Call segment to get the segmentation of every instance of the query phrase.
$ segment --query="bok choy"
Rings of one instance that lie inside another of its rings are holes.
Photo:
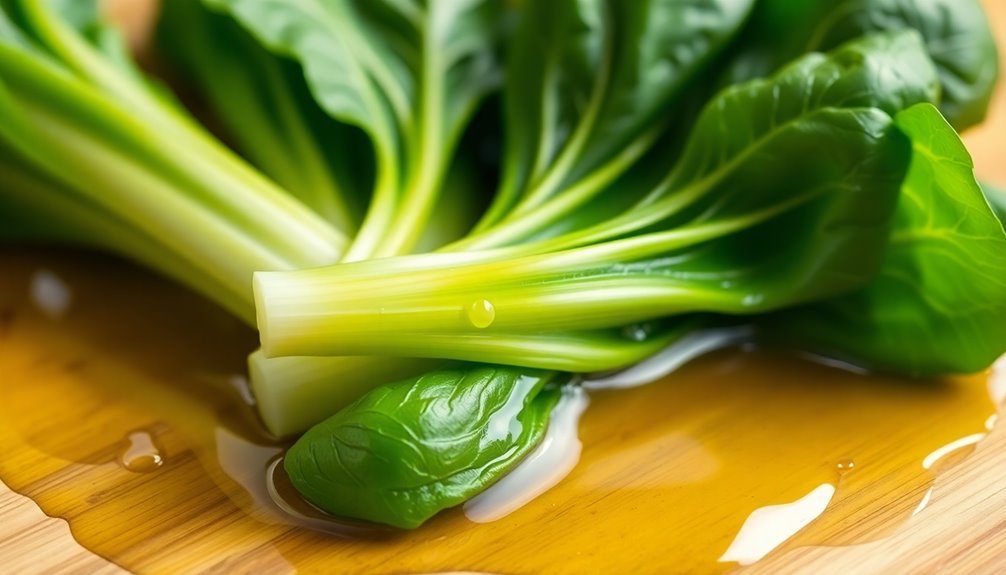
[[[119,253],[197,290],[260,329],[262,347],[248,360],[258,410],[270,431],[282,437],[308,431],[287,451],[283,468],[306,499],[332,514],[410,528],[492,486],[540,443],[563,386],[576,385],[576,374],[625,368],[709,325],[751,325],[763,342],[836,357],[872,369],[923,376],[982,370],[1006,350],[1006,234],[988,202],[1002,209],[1002,197],[978,186],[969,154],[956,133],[983,120],[996,79],[999,59],[978,0],[556,0],[552,2],[475,0],[168,0],[157,26],[157,61],[167,84],[134,65],[117,29],[102,19],[98,0],[0,0],[0,239],[61,242]]]

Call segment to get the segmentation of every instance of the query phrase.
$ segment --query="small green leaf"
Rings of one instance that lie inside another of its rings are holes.
[[[486,488],[514,466],[543,438],[551,411],[559,397],[558,388],[544,388],[554,374],[505,367],[466,365],[432,372],[417,378],[376,389],[309,431],[287,453],[283,464],[297,490],[310,502],[333,515],[367,520],[407,528],[416,528],[439,511],[458,505]]]

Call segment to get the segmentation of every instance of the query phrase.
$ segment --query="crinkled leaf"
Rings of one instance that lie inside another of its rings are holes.
[[[766,75],[797,55],[808,51],[829,50],[847,41],[871,33],[913,29],[922,34],[929,54],[939,73],[942,90],[940,110],[959,131],[979,122],[984,118],[998,75],[998,57],[994,40],[980,0],[793,0],[763,0],[758,4],[726,77],[728,83]]]
[[[462,503],[487,487],[515,465],[543,438],[551,411],[558,399],[558,390],[544,387],[553,374],[498,366],[464,365],[428,373],[418,378],[377,388],[308,432],[287,452],[283,465],[297,490],[315,505],[336,516],[356,518],[407,528],[416,528],[440,510]]]
[[[847,0],[834,8],[816,31],[809,45],[810,49],[827,49],[856,36],[871,32],[910,28],[922,33],[929,53],[939,72],[942,89],[942,98],[939,105],[942,112],[958,130],[977,124],[984,119],[999,73],[999,61],[993,36],[981,0]]]

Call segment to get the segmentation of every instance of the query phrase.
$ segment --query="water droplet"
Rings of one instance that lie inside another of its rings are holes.
[[[150,432],[140,430],[127,434],[128,447],[120,456],[119,461],[122,466],[129,471],[144,473],[153,471],[163,465],[164,461],[160,449]]]
[[[480,329],[485,329],[492,325],[495,319],[496,313],[494,306],[491,302],[485,299],[480,299],[471,303],[466,310],[467,319],[473,327]]]
[[[43,269],[36,272],[31,279],[30,292],[33,300],[40,310],[52,319],[58,319],[64,316],[70,308],[73,297],[73,291],[65,281],[54,273],[48,270]]]
[[[846,459],[838,462],[836,466],[839,471],[850,471],[855,468],[855,462],[850,459]]]
[[[623,331],[624,337],[632,341],[638,342],[642,342],[647,340],[649,336],[649,330],[646,325],[638,324],[625,327]]]

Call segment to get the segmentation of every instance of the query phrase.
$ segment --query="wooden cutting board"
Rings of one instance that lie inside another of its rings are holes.
[[[1003,572],[1006,558],[1006,428],[995,427],[975,450],[942,469],[931,486],[916,467],[927,451],[970,434],[986,415],[976,392],[983,378],[965,379],[946,389],[907,392],[895,382],[872,382],[868,389],[836,372],[790,360],[734,350],[696,363],[663,388],[595,398],[582,424],[583,460],[566,481],[508,519],[477,526],[455,512],[400,540],[354,546],[328,536],[309,536],[256,511],[256,491],[238,479],[221,443],[237,444],[239,460],[267,457],[274,448],[227,436],[215,424],[227,395],[191,390],[205,374],[237,373],[250,336],[189,295],[118,262],[63,252],[0,252],[0,428],[0,469],[15,463],[26,472],[11,474],[25,498],[0,483],[0,573],[114,573],[124,571],[94,550],[132,569],[147,572],[411,572],[471,569],[511,573],[611,572],[618,563],[640,572],[732,570],[734,563],[715,563],[719,553],[691,561],[688,557],[726,548],[752,510],[798,500],[830,465],[856,469],[819,519],[760,562],[738,570],[773,573]],[[982,178],[1006,184],[1006,92],[1001,91],[988,124],[966,136]],[[78,300],[64,318],[39,313],[16,286],[37,284],[41,268],[70,283]],[[166,461],[146,474],[121,469],[137,430],[152,438]],[[916,425],[904,436],[878,422],[900,408]],[[992,0],[987,6],[1006,47],[1006,4]],[[678,492],[736,468],[722,483],[708,483],[695,503]],[[845,459],[843,448],[856,433],[884,445],[884,451],[856,445]],[[745,404],[771,412],[774,418],[745,420],[737,415]],[[829,412],[861,419],[843,435],[843,421],[829,419]],[[759,457],[805,463],[798,469],[758,462]],[[808,381],[841,390],[831,395],[808,391]],[[962,417],[922,417],[945,407]],[[199,366],[199,377],[179,369],[172,362]],[[928,507],[911,514],[929,486]],[[690,401],[705,407],[700,416],[686,413]],[[730,536],[721,540],[702,535],[717,529]],[[155,335],[143,331],[146,323],[165,327]],[[148,301],[168,302],[163,310],[151,310]],[[193,334],[196,321],[212,325]],[[48,402],[29,401],[47,393]],[[786,390],[773,397],[769,387]]]

